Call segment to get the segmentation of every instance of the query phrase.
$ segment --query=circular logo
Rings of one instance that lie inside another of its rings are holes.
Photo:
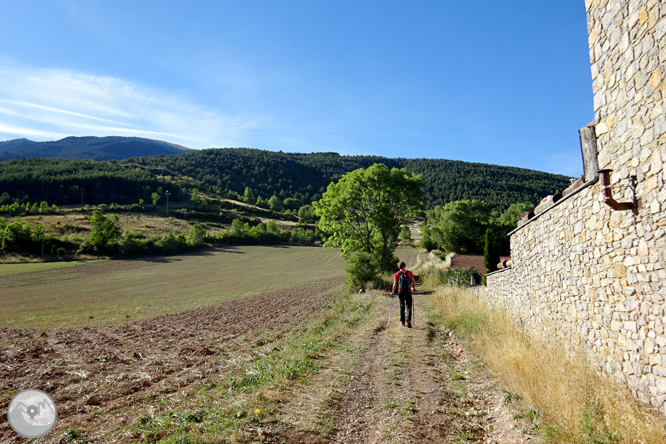
[[[8,416],[9,424],[15,432],[25,438],[37,438],[46,435],[53,427],[57,419],[57,411],[56,406],[52,398],[46,393],[40,390],[34,389],[28,389],[20,392],[13,397],[9,405],[8,412]]]

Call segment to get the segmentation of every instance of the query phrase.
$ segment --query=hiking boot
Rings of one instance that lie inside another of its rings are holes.
[[[412,328],[411,320],[408,320],[407,322],[407,326],[408,328]]]
[[[403,323],[402,321],[401,324],[404,328],[405,324],[404,321]]]

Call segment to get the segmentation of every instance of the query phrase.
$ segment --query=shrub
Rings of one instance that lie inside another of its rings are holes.
[[[124,256],[129,257],[141,255],[145,254],[147,250],[147,247],[145,242],[138,238],[138,233],[133,231],[126,231],[120,244],[120,253]]]
[[[345,282],[346,286],[350,290],[366,289],[368,283],[376,281],[380,275],[380,264],[378,259],[372,255],[366,252],[360,252],[350,257],[348,265],[345,270],[347,273],[347,278]]]
[[[162,253],[171,254],[180,251],[186,250],[188,247],[187,239],[183,233],[177,234],[179,235],[174,235],[172,231],[163,236],[154,243],[155,247],[158,251]]]
[[[473,268],[457,268],[445,270],[443,271],[433,267],[429,267],[426,271],[423,278],[428,281],[429,285],[435,286],[438,285],[443,285],[459,287],[468,286],[471,284],[471,278],[474,277],[475,283],[478,284],[482,281],[482,278],[478,272]]]
[[[202,245],[207,234],[205,228],[199,223],[195,223],[191,228],[188,237],[188,244],[193,245]]]
[[[290,238],[290,242],[298,244],[312,244],[314,241],[314,233],[312,230],[308,230],[300,227],[295,227],[291,232]]]

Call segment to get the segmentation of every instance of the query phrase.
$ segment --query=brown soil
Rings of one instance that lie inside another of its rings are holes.
[[[134,421],[142,412],[137,409],[142,403],[188,391],[188,386],[213,374],[220,375],[226,371],[225,360],[236,358],[264,340],[264,335],[278,336],[299,321],[322,309],[342,288],[337,278],[316,283],[311,283],[226,303],[213,307],[164,316],[124,326],[104,328],[33,330],[0,329],[0,410],[5,412],[13,395],[24,388],[36,388],[49,393],[55,400],[58,410],[58,420],[54,432],[63,432],[71,428],[88,430],[87,439],[109,435]],[[2,422],[0,426],[0,442],[24,442],[10,428],[8,423]],[[52,432],[46,442],[59,442],[60,437]],[[240,336],[252,332],[251,339],[241,340]]]
[[[424,306],[427,296],[417,296],[418,307],[413,328],[400,326],[397,307],[394,299],[391,323],[387,328],[387,297],[376,293],[366,295],[380,300],[367,322],[349,341],[347,357],[342,353],[334,357],[329,366],[304,386],[296,389],[288,403],[282,408],[281,428],[273,434],[279,442],[311,444],[384,443],[449,443],[453,442],[518,443],[532,442],[534,438],[521,431],[528,426],[515,419],[510,407],[503,402],[504,394],[494,382],[491,374],[477,359],[467,353],[451,333],[429,321],[429,314]]]

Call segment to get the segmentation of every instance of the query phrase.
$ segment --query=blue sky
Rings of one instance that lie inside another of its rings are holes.
[[[522,167],[573,176],[583,173],[577,131],[594,118],[584,0],[526,1],[263,0],[206,1],[96,0],[0,0],[0,141],[22,137],[34,140],[53,140],[72,135],[121,135],[160,139],[192,148],[245,147],[292,152],[332,151],[347,154],[439,158]]]

